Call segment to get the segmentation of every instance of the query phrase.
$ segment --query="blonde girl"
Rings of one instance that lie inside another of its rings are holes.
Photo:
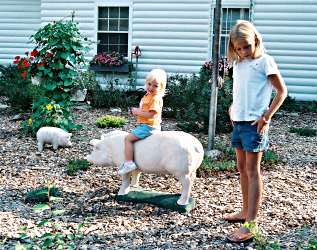
[[[280,107],[287,95],[287,89],[276,64],[273,58],[266,53],[263,47],[262,39],[260,34],[251,22],[240,20],[232,29],[229,36],[228,52],[227,56],[229,61],[233,66],[233,102],[229,110],[230,117],[233,124],[232,138],[231,142],[236,154],[237,167],[239,171],[243,205],[241,211],[231,214],[225,215],[224,219],[229,222],[256,222],[262,195],[262,178],[260,172],[260,164],[263,152],[268,149],[268,131],[271,119],[274,114]],[[251,240],[254,236],[252,232],[242,225],[242,226],[228,235],[226,239],[230,242],[242,243]],[[277,93],[270,104],[273,87]]]
[[[163,98],[165,91],[167,79],[167,73],[162,69],[153,69],[147,76],[145,81],[145,85],[146,93],[142,99],[140,103],[139,108],[132,108],[131,113],[137,117],[137,123],[139,124],[131,133],[126,136],[125,141],[125,162],[119,166],[118,175],[123,175],[137,169],[137,165],[135,163],[133,159],[134,152],[133,143],[139,140],[144,139],[149,136],[155,131],[161,130],[161,117],[163,105]]]

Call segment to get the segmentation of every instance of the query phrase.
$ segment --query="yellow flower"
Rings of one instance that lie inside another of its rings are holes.
[[[31,125],[32,125],[32,121],[33,123],[32,118],[29,118],[28,120],[28,124]]]
[[[53,105],[51,104],[47,104],[46,106],[47,110],[52,110],[53,109]]]

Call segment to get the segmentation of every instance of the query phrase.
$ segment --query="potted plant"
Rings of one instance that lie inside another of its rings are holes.
[[[96,54],[90,63],[90,69],[96,72],[128,72],[129,70],[127,62],[123,56],[118,52],[114,52],[107,54],[103,52]]]

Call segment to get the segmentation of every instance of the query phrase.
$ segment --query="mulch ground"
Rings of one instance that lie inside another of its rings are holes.
[[[36,228],[36,223],[47,217],[48,213],[35,213],[32,209],[33,205],[25,203],[26,192],[52,181],[62,192],[62,199],[53,206],[65,210],[65,214],[54,217],[53,221],[65,228],[85,222],[83,229],[84,237],[74,240],[78,249],[241,249],[243,245],[229,244],[225,242],[225,235],[240,225],[227,224],[222,218],[225,213],[236,211],[242,206],[239,188],[239,177],[237,172],[214,172],[196,179],[191,196],[196,199],[197,207],[187,215],[145,204],[119,203],[114,199],[121,181],[114,167],[103,167],[91,166],[88,171],[81,171],[75,176],[68,176],[65,171],[68,160],[83,159],[91,150],[89,139],[100,138],[101,134],[111,130],[98,128],[94,123],[97,117],[110,114],[110,110],[76,108],[75,112],[76,120],[83,125],[83,129],[74,133],[72,138],[73,146],[69,148],[60,148],[56,151],[47,146],[41,154],[37,152],[36,139],[22,135],[19,130],[19,122],[14,119],[15,114],[8,109],[0,109],[0,249],[13,249],[18,240],[22,225],[26,225],[29,229],[27,233],[40,235],[41,229]],[[276,241],[286,249],[291,249],[317,236],[317,165],[316,137],[305,137],[289,132],[289,127],[304,127],[317,128],[317,113],[293,113],[279,112],[273,120],[271,130],[271,148],[280,157],[278,165],[264,168],[262,172],[264,180],[264,195],[259,218],[259,227],[264,237]],[[179,192],[180,184],[171,176],[146,175],[141,178],[140,185],[146,189],[175,193]],[[176,130],[176,121],[164,119],[163,130]],[[216,141],[229,145],[230,135],[216,135]],[[135,125],[134,119],[123,113],[130,121],[123,129],[128,131]],[[206,142],[206,135],[196,135],[202,142]]]

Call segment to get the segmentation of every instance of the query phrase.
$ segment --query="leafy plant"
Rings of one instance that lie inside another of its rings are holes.
[[[231,160],[219,161],[214,161],[207,157],[204,157],[201,167],[202,168],[206,170],[223,171],[231,171],[236,169],[236,165],[235,161]]]
[[[211,87],[209,81],[211,77],[210,63],[206,63],[201,69],[199,75],[173,75],[169,77],[167,87],[167,93],[164,99],[165,109],[168,109],[168,116],[174,114],[178,122],[178,126],[183,130],[190,132],[198,132],[208,133],[209,118],[210,100]],[[231,92],[232,86],[232,79],[226,76],[225,79],[225,83],[223,87],[219,89],[218,95],[217,112],[217,117],[216,132],[228,132],[231,130],[230,119],[228,113],[229,106],[232,102],[232,96]]]
[[[308,102],[298,101],[293,98],[289,96],[287,96],[287,97],[284,101],[282,106],[281,107],[282,110],[284,110],[292,112],[317,112],[317,102],[315,101]]]
[[[69,161],[68,165],[66,167],[66,173],[71,176],[75,176],[77,172],[81,170],[85,171],[89,169],[90,163],[86,160],[82,160],[76,159],[78,160],[73,160]]]
[[[55,197],[60,197],[61,195],[60,191],[55,187],[53,186],[49,187],[51,188],[45,187],[41,187],[34,190],[32,190],[27,193],[25,201],[28,203],[29,203],[48,202],[50,196]]]
[[[25,77],[35,76],[40,77],[40,84],[45,90],[44,96],[33,102],[32,113],[29,121],[22,124],[23,128],[34,133],[38,130],[39,126],[49,125],[53,124],[66,130],[81,128],[73,123],[70,111],[71,104],[71,92],[76,86],[74,79],[78,74],[78,68],[84,65],[85,61],[83,53],[86,49],[84,42],[80,34],[76,23],[72,21],[56,21],[48,24],[38,30],[35,34],[31,36],[32,42],[36,45],[33,51],[27,54],[28,59],[24,58],[16,58],[15,62],[20,68]],[[58,105],[58,112],[53,113],[52,108],[54,105]]]
[[[84,224],[82,223],[75,227],[71,226],[63,226],[52,218],[64,213],[64,210],[57,209],[53,208],[53,204],[61,199],[61,198],[53,196],[53,192],[50,190],[54,187],[52,182],[48,182],[46,190],[41,193],[46,195],[48,199],[48,203],[40,203],[33,207],[34,212],[41,213],[39,212],[49,211],[50,218],[41,220],[37,223],[36,227],[28,228],[28,226],[22,226],[19,233],[18,242],[15,246],[15,249],[75,249],[77,248],[74,242],[75,240],[83,238],[84,235],[82,231]]]
[[[251,221],[249,222],[245,222],[243,225],[243,227],[247,228],[249,230],[254,234],[255,249],[260,250],[278,250],[282,249],[279,243],[274,241],[270,241],[265,238],[260,230],[258,229],[255,221]]]
[[[306,128],[299,128],[291,127],[289,130],[290,133],[295,133],[301,136],[312,137],[316,136],[317,135],[317,131],[316,129]]]
[[[125,118],[121,117],[114,116],[110,115],[106,115],[106,116],[101,117],[96,120],[96,125],[101,128],[116,127],[116,128],[121,127],[123,127],[126,123],[127,122]]]
[[[263,159],[262,159],[264,163],[266,163],[270,165],[274,165],[278,162],[279,158],[278,156],[275,152],[271,150],[266,150],[268,151],[265,151],[263,155]]]
[[[2,96],[6,96],[8,98],[8,102],[13,108],[18,110],[27,111],[31,108],[33,100],[37,98],[43,94],[43,90],[40,86],[36,86],[31,83],[30,79],[21,76],[20,71],[16,66],[12,65],[4,66],[0,65],[0,92]]]

